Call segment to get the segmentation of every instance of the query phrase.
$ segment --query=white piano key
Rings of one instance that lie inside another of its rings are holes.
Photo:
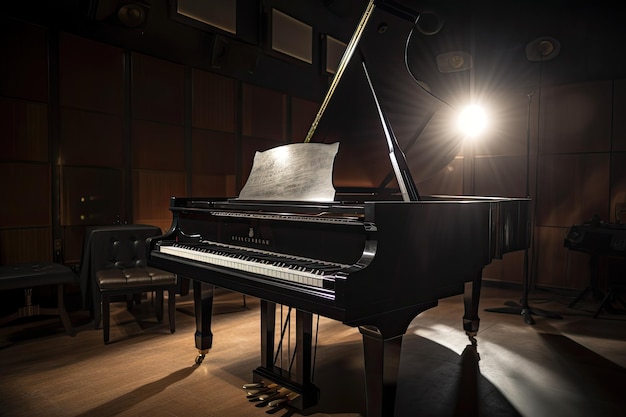
[[[214,242],[206,242],[201,246],[196,247],[180,244],[159,247],[161,252],[200,262],[270,277],[316,287],[323,287],[323,271],[296,265],[306,262],[312,265],[317,265],[341,269],[349,266],[340,264],[300,257],[289,257],[284,254],[276,254],[266,251],[254,251],[248,248],[228,246]],[[277,260],[270,262],[272,258]]]

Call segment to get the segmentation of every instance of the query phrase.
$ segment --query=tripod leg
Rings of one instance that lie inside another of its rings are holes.
[[[611,297],[612,295],[612,291],[609,291],[604,298],[598,309],[594,315],[595,316],[592,317],[597,318],[602,311],[603,310],[610,304]]]
[[[573,308],[584,296],[592,290],[590,286],[588,286],[568,305],[569,308]]]

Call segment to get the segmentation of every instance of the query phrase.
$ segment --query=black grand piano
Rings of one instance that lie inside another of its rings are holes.
[[[459,151],[459,138],[441,131],[449,109],[420,89],[406,72],[403,47],[416,17],[407,11],[369,2],[305,142],[286,146],[296,157],[290,168],[275,173],[263,171],[278,166],[273,149],[262,153],[266,160],[256,178],[257,157],[246,186],[237,198],[171,198],[170,209],[174,218],[169,232],[149,240],[148,264],[192,279],[195,300],[197,364],[203,361],[212,344],[211,321],[212,287],[221,287],[261,299],[261,364],[253,373],[253,382],[260,386],[274,384],[286,388],[288,405],[302,410],[316,404],[321,390],[312,383],[313,317],[318,314],[359,329],[363,339],[368,417],[393,415],[402,338],[412,320],[420,313],[436,306],[441,298],[465,293],[463,327],[474,345],[479,323],[478,308],[482,271],[493,259],[528,246],[528,199],[513,198],[446,196],[419,196],[414,178],[422,179],[445,166]],[[286,366],[276,362],[285,327],[276,319],[278,306],[285,306],[294,312],[296,327],[294,361]],[[406,105],[414,100],[420,109],[410,108],[417,127],[412,131],[393,132],[393,122],[407,117]],[[328,178],[301,180],[312,172],[328,170],[329,160],[334,188],[330,196],[323,184]],[[323,186],[322,198],[308,187],[310,182]],[[405,91],[392,93],[391,81],[403,83]],[[330,149],[330,159],[321,157],[318,149]]]

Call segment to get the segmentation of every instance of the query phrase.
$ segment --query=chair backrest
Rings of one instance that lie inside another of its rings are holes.
[[[161,229],[157,226],[132,224],[124,225],[90,227],[85,230],[85,236],[80,273],[80,282],[84,308],[88,310],[94,309],[94,294],[97,290],[94,279],[96,271],[104,269],[117,268],[146,267],[147,263],[146,238],[161,235]]]

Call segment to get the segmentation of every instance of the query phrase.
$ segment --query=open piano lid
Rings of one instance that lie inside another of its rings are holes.
[[[335,161],[333,182],[339,194],[346,190],[367,189],[376,192],[367,199],[403,199],[398,190],[398,183],[389,156],[389,149],[372,90],[376,95],[383,114],[387,119],[401,151],[400,153],[415,183],[423,181],[443,169],[459,154],[462,145],[461,136],[453,127],[453,109],[422,89],[407,69],[405,62],[405,48],[415,22],[407,14],[390,7],[386,3],[376,4],[372,1],[368,6],[343,58],[325,101],[305,141],[321,143],[341,143]],[[455,84],[467,74],[453,74]],[[369,86],[366,71],[369,75],[373,89]]]

